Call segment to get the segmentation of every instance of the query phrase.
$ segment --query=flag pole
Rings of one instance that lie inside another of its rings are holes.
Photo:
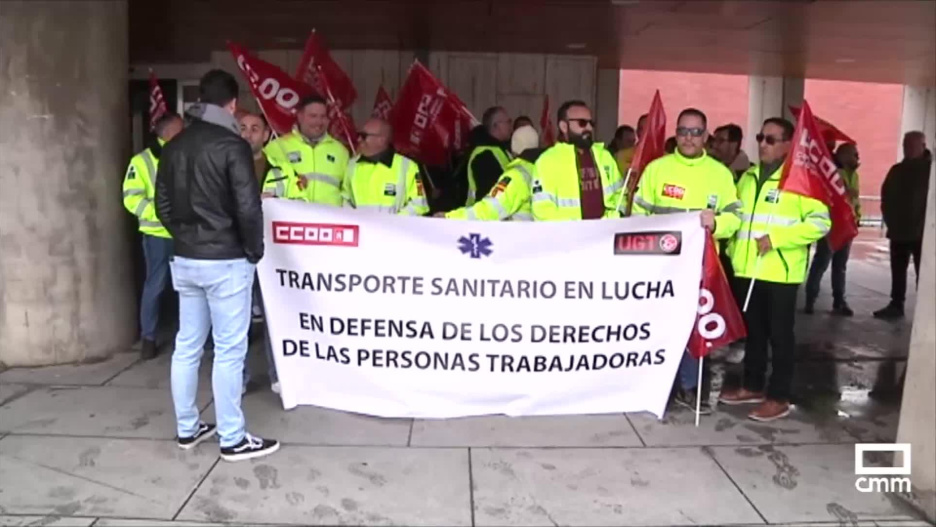
[[[755,265],[754,272],[751,279],[742,311],[743,314],[747,312],[752,295],[753,289],[763,260],[763,256],[760,251],[758,246],[758,256]],[[767,219],[767,227],[768,231],[771,224],[773,216],[773,210]],[[769,231],[764,235],[769,237]]]
[[[699,358],[699,370],[697,382],[697,392],[695,416],[695,426],[698,427],[700,423],[701,402],[702,390],[702,382],[704,362],[704,356]]]
[[[627,193],[628,185],[632,175],[633,169],[632,167],[628,167],[628,171],[627,172],[624,180],[623,189],[617,205],[617,210],[621,212],[623,217],[624,210],[623,212],[621,208],[624,204],[624,198]]]

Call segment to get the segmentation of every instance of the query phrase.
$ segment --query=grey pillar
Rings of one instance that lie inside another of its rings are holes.
[[[126,0],[75,1],[4,1],[0,7],[0,167],[0,303],[0,361],[9,366],[60,364],[103,357],[132,345],[137,332],[135,295],[125,221],[131,220],[122,207],[121,183],[128,159],[128,13]]]

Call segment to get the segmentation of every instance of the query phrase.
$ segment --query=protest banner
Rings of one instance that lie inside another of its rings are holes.
[[[466,222],[391,216],[284,200],[264,200],[266,253],[258,268],[284,408],[310,405],[384,417],[447,418],[485,414],[528,415],[594,414],[645,410],[662,416],[677,368],[697,319],[705,235],[697,213],[586,222]]]

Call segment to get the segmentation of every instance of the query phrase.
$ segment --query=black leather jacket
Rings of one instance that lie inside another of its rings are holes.
[[[155,199],[157,216],[174,239],[174,255],[187,258],[213,260],[245,258],[253,264],[263,257],[263,222],[259,185],[255,176],[251,147],[236,132],[236,122],[230,114],[216,106],[205,105],[190,112],[195,118],[189,126],[164,146],[157,173]]]

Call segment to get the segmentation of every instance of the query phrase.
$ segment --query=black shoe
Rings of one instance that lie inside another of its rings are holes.
[[[814,304],[808,301],[805,305],[803,313],[810,315],[814,314]]]
[[[240,461],[262,457],[274,453],[279,449],[280,445],[278,441],[254,437],[247,433],[241,442],[234,446],[221,448],[221,458],[230,462]]]
[[[892,303],[882,309],[874,312],[873,317],[881,319],[896,319],[903,318],[904,314],[904,310],[902,305]]]
[[[142,340],[141,358],[146,361],[151,360],[157,357],[158,353],[158,349],[155,341],[151,340]]]
[[[848,304],[843,301],[842,302],[834,304],[832,310],[832,314],[839,316],[851,317],[855,314]]]
[[[696,409],[696,394],[694,390],[688,390],[678,389],[673,400],[679,405],[691,410],[694,413]],[[713,412],[707,398],[704,398],[701,402],[699,410],[700,415],[709,415]]]
[[[201,422],[197,431],[192,437],[190,437],[177,439],[178,447],[184,450],[190,450],[199,444],[215,435],[216,429],[216,425]]]

